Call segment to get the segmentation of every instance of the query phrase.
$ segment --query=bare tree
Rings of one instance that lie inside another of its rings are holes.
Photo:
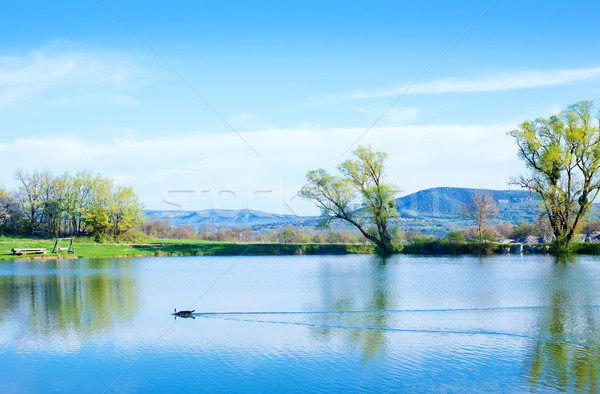
[[[480,244],[483,240],[483,235],[489,231],[485,226],[486,222],[494,217],[498,216],[499,212],[496,202],[490,193],[488,193],[481,191],[477,191],[473,193],[469,202],[463,205],[461,212],[461,216],[476,222],[478,236]]]
[[[505,238],[512,238],[514,235],[515,231],[515,227],[512,223],[508,223],[504,222],[500,223],[495,226],[495,231]]]
[[[22,219],[23,215],[18,201],[15,194],[1,187],[0,188],[0,234],[6,233],[15,234],[17,233],[17,229]]]
[[[21,169],[17,169],[15,172],[15,179],[19,182],[18,191],[18,196],[19,200],[22,205],[22,209],[29,223],[29,231],[32,232],[37,229],[37,228],[43,207],[42,185],[42,173],[36,170],[31,174]]]

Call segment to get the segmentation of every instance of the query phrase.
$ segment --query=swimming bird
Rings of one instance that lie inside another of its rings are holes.
[[[174,310],[174,314],[177,316],[191,316],[194,311],[195,313],[195,310],[186,310],[178,311],[176,307]]]

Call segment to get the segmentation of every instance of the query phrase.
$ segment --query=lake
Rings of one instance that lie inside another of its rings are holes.
[[[0,386],[3,392],[192,392],[273,392],[292,391],[315,392],[432,392],[598,391],[600,375],[600,257],[561,259],[540,255],[508,255],[484,257],[396,256],[384,260],[374,256],[352,255],[347,256],[223,257],[157,257],[143,258],[0,261]],[[197,310],[192,318],[175,318],[172,314],[173,308]]]

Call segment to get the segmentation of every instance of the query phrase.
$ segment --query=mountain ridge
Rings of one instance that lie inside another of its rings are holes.
[[[531,222],[535,221],[539,214],[539,200],[531,195],[528,191],[518,190],[502,190],[450,187],[436,187],[423,190],[395,199],[397,209],[400,214],[403,231],[417,229],[426,234],[439,235],[451,229],[471,225],[468,220],[460,217],[460,210],[465,203],[469,201],[472,195],[477,192],[489,193],[498,205],[500,213],[493,223],[505,222],[516,224],[524,220]],[[200,211],[153,210],[145,210],[144,213],[148,218],[166,220],[172,225],[177,226],[192,225],[196,231],[204,226],[217,228],[224,227],[251,227],[259,232],[288,226],[299,227],[314,227],[318,222],[319,216],[300,216],[285,214],[279,214],[247,209],[232,210],[216,209],[207,209]],[[338,223],[336,227],[344,227],[343,223]]]
[[[460,216],[461,207],[469,201],[475,192],[489,193],[498,205],[500,215],[489,222],[493,224],[507,222],[515,225],[526,219],[531,223],[537,220],[541,211],[540,199],[523,190],[503,190],[449,187],[437,187],[423,190],[395,199],[397,210],[400,214],[402,231],[419,230],[424,234],[441,236],[450,230],[473,225],[470,221]],[[248,209],[228,210],[207,209],[200,211],[145,210],[144,214],[149,218],[169,221],[170,225],[179,226],[192,225],[196,231],[205,226],[217,228],[224,227],[250,227],[257,231],[265,231],[290,226],[294,227],[313,228],[318,224],[319,216],[299,216],[287,214],[278,214]],[[597,217],[600,211],[598,204],[594,204],[590,217]],[[340,221],[333,226],[339,228],[351,229],[351,227]]]

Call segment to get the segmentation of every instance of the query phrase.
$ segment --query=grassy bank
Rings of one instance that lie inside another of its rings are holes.
[[[107,243],[96,243],[90,238],[75,238],[75,254],[69,254],[65,251],[58,253],[52,253],[55,239],[0,237],[0,260],[90,257],[131,257],[154,256],[220,256],[259,255],[330,255],[353,254],[374,254],[374,245],[366,244],[292,244],[270,243],[239,243],[192,240],[154,240],[144,243],[135,244]],[[511,246],[495,243],[487,243],[483,244],[465,242],[458,243],[442,240],[426,240],[396,245],[396,253],[410,254],[447,255],[472,254],[497,254],[502,253],[502,249]],[[572,247],[572,252],[578,254],[600,255],[600,243],[575,243]],[[48,254],[44,255],[31,254],[18,256],[12,254],[12,248],[44,248],[48,250]],[[64,242],[59,246],[66,247],[68,243]]]
[[[92,239],[84,238],[75,239],[75,254],[69,254],[65,251],[58,253],[51,253],[55,243],[54,239],[0,237],[0,260],[29,259],[86,257],[117,257],[150,256],[207,256],[230,255],[290,255],[313,254],[366,254],[373,253],[374,249],[372,245],[362,244],[293,244],[253,243],[249,244],[192,240],[153,240],[147,243],[135,244],[103,243],[96,243]],[[29,254],[20,256],[13,255],[12,248],[44,248],[48,250],[48,254],[44,255]],[[63,240],[62,247],[67,247],[68,243]]]
[[[400,245],[400,252],[408,254],[488,254],[501,253],[501,245],[496,243],[485,243],[483,244],[467,242],[460,242],[460,243],[443,240],[428,240],[424,241],[412,242]]]

